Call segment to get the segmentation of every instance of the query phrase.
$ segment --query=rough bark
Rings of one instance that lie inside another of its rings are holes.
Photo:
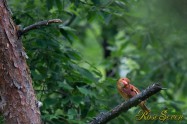
[[[0,111],[5,118],[5,123],[8,124],[39,124],[41,123],[40,118],[40,114],[39,109],[36,104],[37,102],[34,91],[32,85],[32,80],[30,76],[30,72],[28,67],[26,63],[26,55],[22,45],[21,39],[18,36],[17,30],[15,25],[11,17],[11,15],[6,5],[6,1],[4,0],[0,0]]]

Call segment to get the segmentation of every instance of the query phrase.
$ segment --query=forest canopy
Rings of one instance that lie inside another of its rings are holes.
[[[26,33],[22,38],[23,44],[28,57],[27,62],[29,66],[37,99],[44,104],[40,109],[42,120],[47,124],[77,123],[81,124],[88,123],[101,113],[106,112],[124,101],[117,91],[116,82],[121,77],[128,77],[135,86],[142,90],[154,83],[159,83],[167,89],[160,92],[160,93],[149,98],[146,103],[153,113],[159,113],[163,110],[167,110],[171,114],[181,114],[185,117],[180,122],[167,119],[166,123],[185,123],[187,118],[187,100],[186,96],[187,92],[187,85],[185,84],[187,81],[187,37],[186,33],[187,29],[186,21],[187,17],[187,1],[183,0],[90,0],[9,0],[8,3],[15,23],[22,28],[43,20],[56,19],[62,19],[62,24],[52,24]],[[136,116],[141,108],[133,107],[108,123],[110,124],[139,123],[145,124],[151,121],[136,121]],[[163,123],[160,120],[156,120],[150,123]]]

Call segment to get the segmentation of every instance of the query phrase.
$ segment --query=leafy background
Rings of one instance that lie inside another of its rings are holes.
[[[87,123],[100,113],[105,112],[124,101],[118,93],[116,89],[116,82],[119,77],[127,77],[131,79],[131,82],[141,90],[155,82],[160,82],[167,90],[162,91],[147,100],[147,104],[153,113],[157,113],[166,108],[170,114],[184,114],[184,120],[179,122],[173,121],[165,121],[164,123],[172,124],[179,123],[185,123],[187,119],[187,100],[186,96],[187,92],[186,88],[187,74],[187,48],[187,37],[186,33],[187,29],[186,21],[187,17],[187,1],[183,0],[94,0],[9,0],[8,3],[12,11],[14,21],[19,25],[25,27],[39,21],[56,18],[62,19],[63,23],[59,25],[55,24],[32,31],[24,35],[22,38],[24,46],[29,58],[27,61],[31,70],[34,87],[36,91],[37,97],[43,104],[41,108],[42,120],[47,124],[79,124]],[[114,124],[153,123],[163,123],[159,121],[136,121],[136,115],[139,110],[137,106],[127,112],[120,115],[120,116],[109,122],[109,124]]]

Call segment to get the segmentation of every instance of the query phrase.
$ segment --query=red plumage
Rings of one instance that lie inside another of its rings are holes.
[[[120,78],[117,83],[117,87],[118,91],[122,97],[126,100],[127,100],[135,96],[139,93],[140,93],[140,90],[131,84],[130,85],[130,80],[127,78]],[[143,111],[147,112],[151,112],[150,111],[145,105],[145,101],[142,101],[139,105]]]

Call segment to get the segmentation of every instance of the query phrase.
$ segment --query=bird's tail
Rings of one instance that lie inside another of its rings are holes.
[[[144,112],[148,112],[149,114],[150,110],[146,107],[145,102],[141,102],[139,105]]]

